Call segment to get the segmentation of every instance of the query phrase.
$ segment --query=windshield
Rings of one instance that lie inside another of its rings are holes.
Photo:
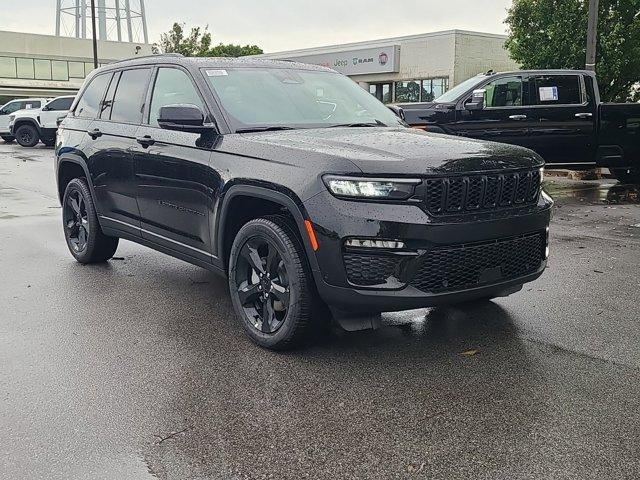
[[[335,126],[399,126],[404,124],[399,118],[373,96],[348,78],[339,73],[282,68],[242,68],[202,70],[216,93],[236,132],[265,129],[294,128],[319,128]]]
[[[455,102],[463,94],[486,79],[488,77],[482,74],[471,78],[459,84],[448,91],[441,96],[435,99],[434,102],[439,103],[448,103]]]

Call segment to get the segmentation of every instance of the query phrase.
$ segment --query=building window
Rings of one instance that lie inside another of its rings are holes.
[[[51,60],[44,60],[36,59],[34,60],[35,74],[35,78],[39,80],[52,80],[51,64]]]
[[[433,79],[428,79],[422,80],[421,97],[420,101],[425,102],[430,102],[441,96],[443,94],[448,90],[448,78],[435,78]]]
[[[448,78],[435,78],[429,79],[395,82],[395,94],[394,101],[398,103],[405,103],[428,102],[432,101],[440,96],[448,90]]]
[[[18,78],[27,79],[34,79],[35,75],[34,64],[33,59],[25,58],[16,58],[17,70],[17,74]]]
[[[392,83],[382,83],[380,84],[369,84],[369,92],[379,100],[384,103],[392,103]]]
[[[68,65],[66,61],[51,61],[52,79],[55,80],[69,81]]]
[[[395,102],[402,103],[414,103],[420,101],[420,81],[406,81],[404,82],[395,82]]]
[[[68,62],[69,73],[69,77],[74,78],[85,78],[85,73],[84,64],[81,62]]]
[[[14,57],[0,57],[0,77],[9,78],[16,78],[16,65]]]
[[[87,63],[89,62],[85,63],[85,77],[89,75],[90,72],[94,70],[94,66],[93,63]]]

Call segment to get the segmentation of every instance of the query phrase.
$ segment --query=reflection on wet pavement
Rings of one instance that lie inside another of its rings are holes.
[[[565,204],[579,202],[587,202],[595,204],[640,204],[640,185],[627,184],[623,184],[610,180],[588,181],[577,181],[561,178],[553,178],[544,182],[544,188],[556,201],[560,201]]]

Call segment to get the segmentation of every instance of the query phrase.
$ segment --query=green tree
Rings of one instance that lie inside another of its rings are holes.
[[[549,69],[558,68],[585,69],[586,37],[589,0],[514,0],[505,22],[509,27],[509,37],[505,44],[512,58],[526,69]],[[640,81],[640,0],[600,0],[597,45],[597,62],[596,69],[603,101],[624,101],[633,96],[632,87]]]
[[[154,51],[158,53],[179,53],[185,56],[212,57],[239,57],[249,55],[254,55],[263,53],[262,49],[255,45],[247,45],[243,46],[230,44],[219,44],[212,47],[212,36],[207,27],[192,27],[186,36],[184,24],[175,23],[169,32],[162,34],[159,45],[155,46]]]

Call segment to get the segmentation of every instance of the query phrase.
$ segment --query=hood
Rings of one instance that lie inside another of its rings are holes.
[[[223,142],[226,150],[230,148],[237,154],[254,156],[306,168],[323,165],[328,172],[333,166],[344,172],[348,161],[363,173],[373,175],[414,175],[460,173],[522,168],[532,168],[543,165],[542,159],[530,150],[509,145],[431,133],[408,128],[363,127],[359,128],[339,128],[307,129],[249,134],[228,135]]]

